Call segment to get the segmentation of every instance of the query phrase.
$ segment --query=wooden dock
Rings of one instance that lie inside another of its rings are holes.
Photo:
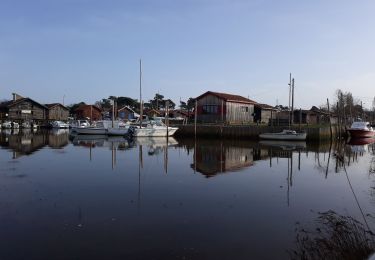
[[[281,132],[285,127],[258,126],[256,125],[224,125],[202,124],[197,124],[196,129],[196,135],[200,137],[217,138],[224,137],[238,139],[236,138],[245,139],[253,139],[255,140],[259,138],[259,134],[263,133],[276,132]],[[331,138],[330,127],[328,126],[321,127],[313,126],[305,126],[300,129],[307,133],[307,141],[316,141],[327,140]],[[175,136],[194,137],[195,135],[195,126],[193,123],[188,125],[179,125],[179,130],[176,132]],[[335,138],[338,131],[337,127],[334,126],[332,129],[333,138]],[[299,131],[299,126],[291,127],[292,131],[293,130]]]

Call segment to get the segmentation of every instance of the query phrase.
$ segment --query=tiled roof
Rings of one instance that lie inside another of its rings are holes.
[[[196,98],[197,99],[199,99],[207,95],[213,95],[226,101],[237,102],[242,103],[254,104],[258,103],[254,101],[244,97],[238,95],[234,95],[225,93],[221,93],[217,92],[207,91],[207,92],[203,94]]]

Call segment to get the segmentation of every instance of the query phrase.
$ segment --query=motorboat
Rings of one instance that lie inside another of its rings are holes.
[[[349,145],[366,145],[370,144],[375,143],[375,138],[350,138],[348,142],[346,143]]]
[[[24,130],[25,129],[37,128],[37,125],[32,123],[33,122],[28,121],[23,121],[25,122],[22,122],[21,126]]]
[[[89,121],[87,120],[77,120],[73,121],[70,121],[69,123],[69,127],[73,129],[74,130],[76,128],[82,128],[89,127],[90,125]]]
[[[12,129],[12,122],[8,121],[4,122],[3,122],[1,126],[2,126],[2,128],[8,129]]]
[[[51,124],[52,128],[57,128],[64,129],[69,128],[69,124],[65,123],[61,121],[53,121]]]
[[[360,121],[357,121],[353,122],[350,128],[346,130],[349,132],[351,138],[363,138],[374,137],[375,135],[375,131],[371,126],[369,122]]]
[[[173,136],[174,134],[178,129],[177,127],[170,127],[166,126],[161,120],[154,121],[156,120],[150,120],[146,127],[144,127],[134,128],[134,131],[133,136],[136,137],[160,137]]]
[[[299,133],[294,130],[285,129],[281,132],[275,133],[264,133],[259,135],[259,136],[261,139],[280,140],[292,140],[297,141],[295,140],[301,141],[306,140],[307,134],[306,132]]]
[[[125,123],[121,121],[114,121],[112,125],[111,123],[107,129],[107,134],[113,136],[120,136],[133,135],[135,127],[129,124]]]
[[[109,125],[109,121],[98,121],[91,125],[92,126],[84,127],[78,127],[74,129],[77,134],[84,135],[105,135],[107,134],[107,130]]]

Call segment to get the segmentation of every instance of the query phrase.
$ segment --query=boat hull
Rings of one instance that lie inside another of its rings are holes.
[[[351,137],[354,138],[365,138],[374,137],[375,135],[375,131],[371,130],[354,129],[349,129],[348,131]]]
[[[176,132],[178,128],[173,127],[169,127],[168,130],[168,132],[166,128],[156,128],[152,127],[148,128],[147,127],[145,128],[136,128],[134,131],[134,132],[133,136],[138,137],[160,137],[173,136],[175,132]]]
[[[121,136],[128,135],[129,133],[129,128],[108,128],[107,133],[108,135],[115,136]]]
[[[306,140],[307,134],[305,133],[287,134],[279,133],[264,133],[259,135],[259,136],[261,139],[272,140],[295,140],[302,141]]]
[[[85,135],[105,135],[107,134],[107,130],[104,128],[88,127],[85,127],[81,128],[75,128],[75,132],[78,134]]]

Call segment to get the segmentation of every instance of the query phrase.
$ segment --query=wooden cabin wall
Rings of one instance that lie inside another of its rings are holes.
[[[253,122],[254,105],[248,104],[237,103],[231,102],[227,102],[226,105],[226,118],[227,122]],[[247,107],[247,112],[246,110]]]
[[[48,119],[51,120],[61,120],[65,121],[68,120],[69,112],[67,109],[61,106],[55,106],[51,108],[50,107],[48,114]]]
[[[25,100],[9,108],[8,117],[11,120],[45,120],[46,118],[46,109],[42,107],[37,105],[29,100]]]
[[[271,118],[271,112],[273,115],[274,118],[276,116],[276,112],[274,112],[271,110],[261,110],[261,122],[259,123],[268,124],[270,122]]]
[[[226,121],[225,104],[225,102],[221,99],[215,96],[211,95],[207,95],[198,100],[198,113],[197,120],[201,122],[219,122]],[[217,110],[217,114],[205,114],[203,110],[203,107],[208,105],[209,106],[216,106]],[[224,106],[224,111],[222,114],[222,106]]]

